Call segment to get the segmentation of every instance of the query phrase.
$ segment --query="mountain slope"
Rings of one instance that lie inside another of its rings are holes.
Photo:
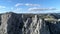
[[[12,13],[11,11],[10,13],[5,13],[0,15],[0,34],[60,34],[60,21],[58,21],[58,19],[56,17],[59,17],[53,14],[16,14],[16,13]],[[58,15],[58,14],[57,15]],[[55,16],[56,16],[56,17]]]

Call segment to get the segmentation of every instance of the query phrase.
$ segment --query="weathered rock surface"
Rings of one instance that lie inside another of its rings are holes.
[[[58,21],[47,21],[43,19],[45,18],[41,18],[44,16],[40,16],[43,14],[21,14],[9,13],[4,13],[6,14],[1,14],[0,17],[0,34],[60,34],[60,22]],[[46,15],[47,15],[47,14],[46,13]]]

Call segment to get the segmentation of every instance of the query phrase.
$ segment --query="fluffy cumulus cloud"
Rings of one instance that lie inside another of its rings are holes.
[[[56,10],[56,8],[39,8],[33,7],[35,8],[30,8],[27,10],[32,11],[45,11]]]
[[[20,3],[18,3],[14,6],[18,7],[19,6],[23,6],[21,5],[26,6],[41,6],[38,4],[34,4],[24,3],[26,4]]]

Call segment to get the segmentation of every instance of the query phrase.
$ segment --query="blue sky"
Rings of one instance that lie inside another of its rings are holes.
[[[60,0],[0,0],[0,13],[9,12],[24,13],[60,13]]]

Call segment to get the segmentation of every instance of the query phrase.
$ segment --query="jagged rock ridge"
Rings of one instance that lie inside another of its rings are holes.
[[[52,14],[16,14],[16,13],[5,13],[5,14],[2,14],[0,15],[0,34],[60,34],[60,23],[59,23],[60,21],[59,22],[57,18],[55,18],[55,16],[52,16]],[[54,18],[54,19],[51,19],[51,18]],[[48,19],[48,20],[45,20]],[[45,18],[47,18],[45,19]],[[54,14],[55,15],[55,14]]]

